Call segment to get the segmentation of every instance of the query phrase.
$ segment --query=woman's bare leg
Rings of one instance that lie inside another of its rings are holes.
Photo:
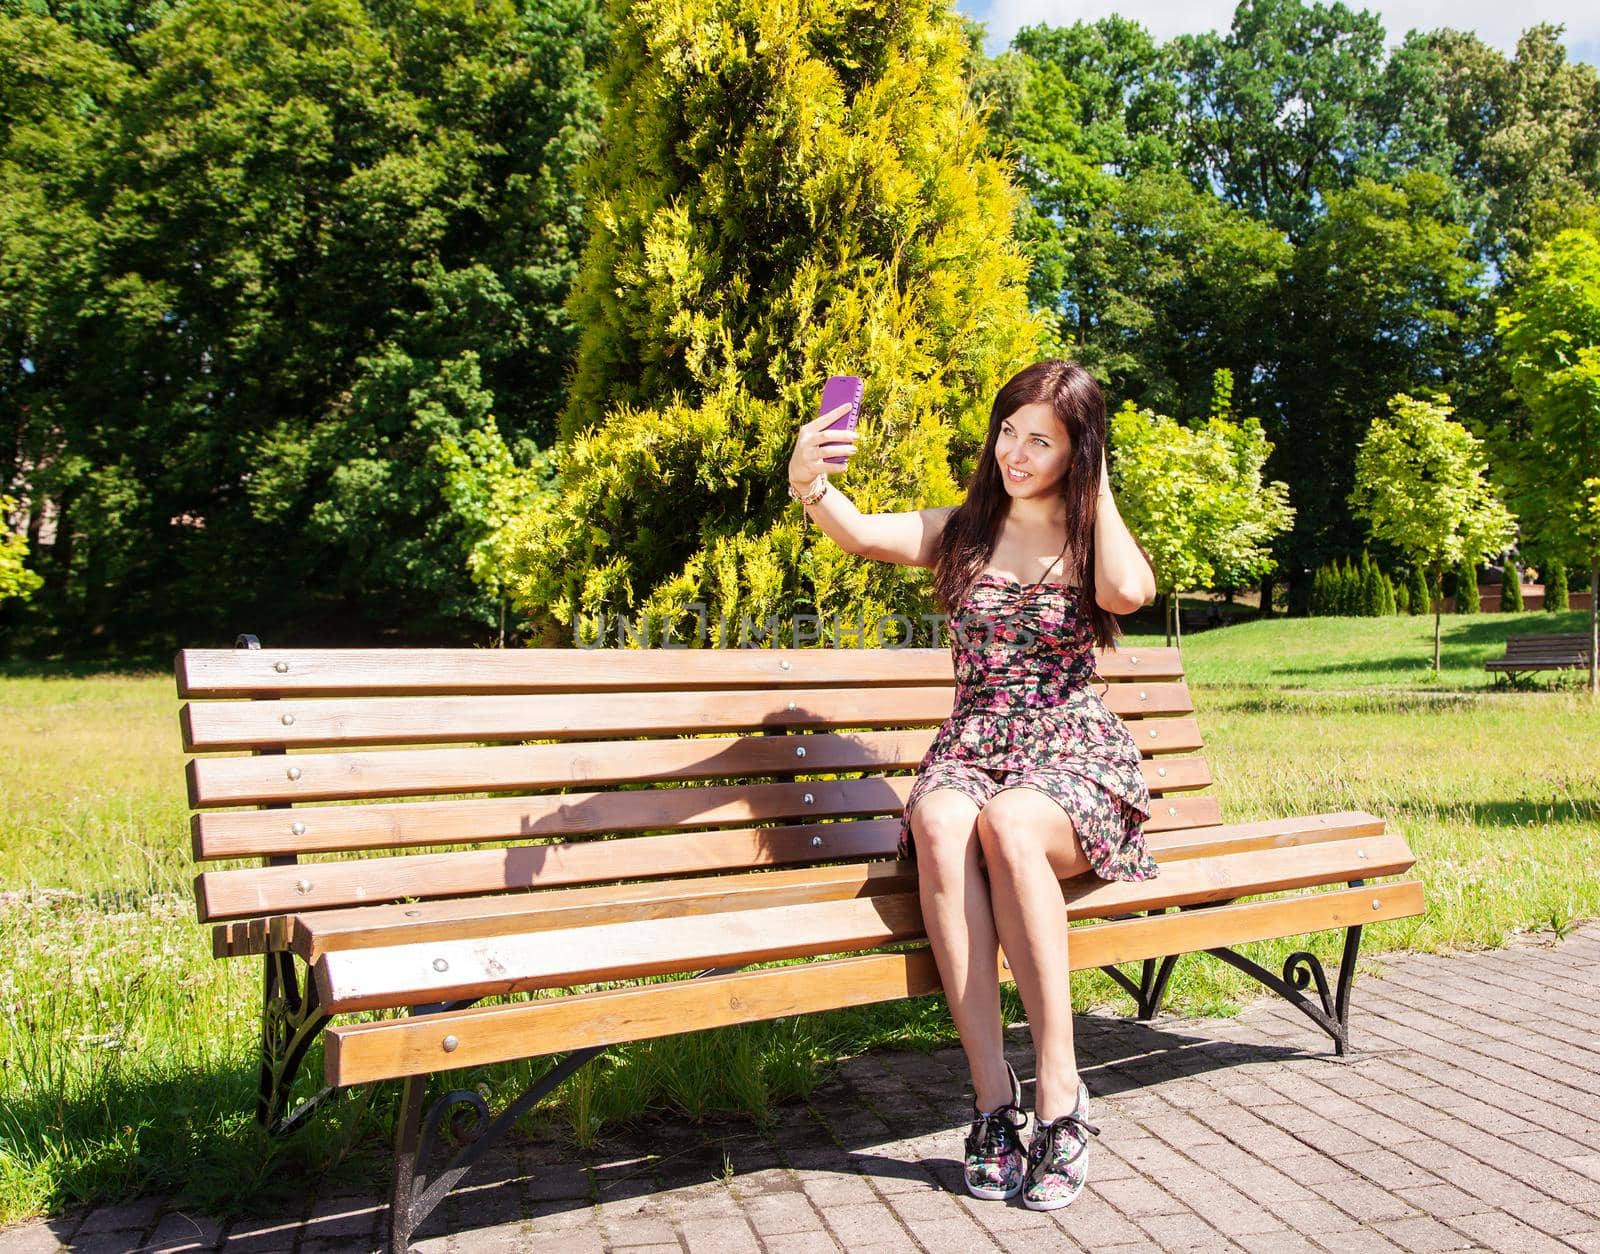
[[[912,811],[911,824],[915,844],[922,914],[951,1012],[971,1070],[978,1109],[988,1112],[1011,1100],[1011,1084],[1004,1058],[998,973],[998,941],[977,831],[978,805],[957,789],[935,788],[924,794]]]
[[[982,808],[976,825],[987,868],[995,925],[1029,1017],[1036,1058],[1035,1116],[1044,1123],[1071,1111],[1076,1101],[1078,1080],[1074,1046],[1068,958],[1068,926],[1059,881],[1091,869],[1081,850],[1074,825],[1054,800],[1035,789],[1020,786],[1001,790]]]

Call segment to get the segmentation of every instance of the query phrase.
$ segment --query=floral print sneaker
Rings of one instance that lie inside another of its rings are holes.
[[[1028,1120],[1020,1108],[1022,1097],[1020,1083],[1012,1067],[1007,1063],[1012,1089],[1012,1099],[992,1112],[981,1113],[974,1102],[972,1123],[965,1142],[965,1180],[968,1191],[975,1197],[988,1200],[1006,1200],[1016,1196],[1023,1186],[1027,1165],[1019,1135]]]
[[[1074,1111],[1047,1123],[1036,1121],[1028,1151],[1027,1181],[1023,1194],[1024,1204],[1031,1210],[1046,1211],[1064,1207],[1076,1199],[1086,1182],[1089,1134],[1099,1135],[1099,1129],[1086,1121],[1088,1092],[1080,1079]]]

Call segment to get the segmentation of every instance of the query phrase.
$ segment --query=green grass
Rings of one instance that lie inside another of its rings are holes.
[[[1372,688],[1409,690],[1483,690],[1492,683],[1483,663],[1504,655],[1507,636],[1518,634],[1589,631],[1588,611],[1548,614],[1538,611],[1518,614],[1443,615],[1441,626],[1441,671],[1436,678],[1433,669],[1434,617],[1307,618],[1259,620],[1188,634],[1182,639],[1186,670],[1197,685],[1267,686],[1290,690],[1343,691]],[[1542,687],[1576,687],[1580,678],[1579,671],[1548,672],[1534,683]],[[1160,634],[1129,634],[1127,643],[1164,644]]]
[[[365,1111],[345,1102],[288,1143],[268,1143],[252,1122],[260,971],[256,961],[213,961],[206,929],[194,921],[176,700],[170,674],[16,674],[0,678],[0,974],[0,1221],[161,1188],[212,1214],[253,1206],[322,1176],[383,1181],[394,1085]],[[1494,691],[1481,667],[1512,631],[1582,629],[1585,614],[1447,617],[1443,676],[1431,675],[1431,619],[1272,620],[1192,635],[1184,648],[1224,814],[1237,820],[1356,808],[1380,814],[1411,843],[1427,886],[1427,914],[1369,928],[1362,969],[1380,971],[1384,952],[1497,946],[1519,929],[1563,928],[1600,912],[1600,707],[1570,682],[1545,691]],[[673,1038],[624,1048],[570,1080],[531,1117],[558,1121],[578,1144],[649,1109],[696,1117],[734,1111],[764,1123],[777,1103],[806,1094],[838,1056],[885,1044],[929,1049],[955,1040],[942,999],[926,999]],[[1258,990],[1224,964],[1193,956],[1180,962],[1169,1006],[1179,1012],[1234,1013]],[[451,1081],[508,1096],[545,1065],[541,1061],[455,1074]],[[1099,972],[1074,977],[1075,1005],[1125,1015],[1128,1000]],[[1299,946],[1336,961],[1338,935],[1248,947],[1269,968]],[[1008,1016],[1022,1017],[1015,993],[1008,990]]]

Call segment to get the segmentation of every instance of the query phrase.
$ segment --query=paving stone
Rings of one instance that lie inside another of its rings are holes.
[[[775,1234],[763,1237],[763,1242],[769,1254],[830,1254],[843,1248],[827,1232],[819,1230],[809,1232]]]
[[[387,1208],[368,1199],[338,1198],[318,1199],[302,1228],[303,1237],[314,1239],[336,1239],[366,1236],[377,1231],[381,1221],[387,1219]]]
[[[1397,1190],[1396,1195],[1412,1206],[1436,1218],[1447,1219],[1461,1215],[1477,1213],[1483,1209],[1483,1203],[1478,1199],[1452,1185],[1442,1183],[1423,1187]]]
[[[67,1248],[49,1222],[32,1222],[22,1225],[0,1230],[0,1248],[7,1254],[53,1254]]]
[[[143,1246],[143,1229],[129,1229],[118,1231],[104,1231],[73,1238],[69,1247],[76,1254],[81,1251],[85,1254],[126,1254]]]
[[[163,1199],[156,1197],[146,1197],[95,1208],[89,1211],[73,1234],[74,1239],[85,1238],[102,1233],[136,1230],[142,1233],[156,1224],[165,1207]]]
[[[1087,1249],[1098,1251],[1108,1247],[1143,1243],[1148,1248],[1148,1236],[1111,1206],[1091,1183],[1073,1204],[1058,1210],[1044,1213],[1070,1238]]]
[[[1206,1250],[1211,1251],[1233,1249],[1232,1243],[1197,1215],[1187,1212],[1183,1214],[1150,1215],[1142,1217],[1136,1221],[1162,1249],[1171,1251],[1192,1250]]]
[[[152,1233],[145,1238],[144,1246],[148,1254],[190,1254],[197,1251],[212,1251],[221,1244],[223,1225],[217,1220],[175,1211],[163,1215]]]
[[[782,1194],[771,1193],[751,1198],[742,1205],[743,1213],[757,1233],[765,1239],[777,1235],[804,1232],[821,1231],[823,1227],[821,1217],[804,1192]]]
[[[1154,1182],[1142,1176],[1096,1183],[1095,1190],[1124,1215],[1136,1219],[1142,1216],[1189,1213],[1189,1206]]]
[[[1501,1212],[1486,1212],[1481,1214],[1457,1217],[1449,1221],[1451,1226],[1468,1236],[1476,1243],[1500,1251],[1515,1251],[1519,1254],[1541,1254],[1545,1251],[1563,1251],[1572,1248],[1561,1241],[1544,1234],[1508,1214]]]
[[[993,1248],[994,1242],[980,1225],[966,1215],[956,1212],[936,1220],[909,1220],[906,1225],[915,1241],[931,1254],[973,1254],[973,1251]]]
[[[725,1251],[729,1254],[760,1254],[760,1247],[750,1226],[742,1217],[725,1217],[712,1219],[684,1220],[679,1225],[684,1244],[691,1250]]]
[[[1423,1216],[1413,1218],[1378,1222],[1373,1226],[1401,1248],[1421,1254],[1434,1254],[1441,1251],[1452,1251],[1470,1247],[1470,1243],[1459,1233],[1428,1217]]]
[[[228,1229],[222,1248],[229,1254],[279,1254],[292,1247],[300,1226],[299,1221],[241,1221]]]
[[[1594,1227],[1593,1217],[1561,1202],[1548,1201],[1532,1203],[1509,1203],[1504,1206],[1505,1210],[1516,1218],[1550,1235],[1561,1236],[1588,1230]]]
[[[1102,1130],[1090,1159],[1090,1186],[1074,1205],[1049,1214],[969,1197],[963,1185],[959,1150],[971,1103],[966,1063],[960,1049],[888,1052],[848,1060],[804,1102],[779,1107],[764,1133],[738,1122],[652,1119],[576,1156],[560,1134],[541,1128],[499,1149],[435,1213],[414,1244],[419,1253],[484,1254],[557,1245],[565,1251],[693,1249],[813,1254],[818,1251],[1064,1250],[1439,1251],[1459,1249],[1600,1251],[1600,1125],[1591,1117],[1600,1087],[1600,924],[1588,924],[1552,949],[1524,939],[1506,949],[1465,956],[1399,955],[1382,960],[1390,978],[1363,976],[1352,1009],[1353,1056],[1340,1059],[1292,1007],[1265,996],[1230,1020],[1163,1019],[1149,1025],[1095,1014],[1078,1021],[1078,1054]],[[71,1212],[0,1232],[0,1254],[42,1254],[60,1249],[181,1253],[213,1249],[344,1253],[378,1248],[385,1233],[382,1187],[368,1195],[320,1197],[298,1218],[218,1222],[179,1213],[159,1197]],[[1008,1031],[1007,1055],[1032,1094],[1034,1062],[1024,1026]]]
[[[848,1249],[854,1250],[861,1246],[895,1240],[904,1240],[904,1231],[891,1210],[881,1202],[826,1206],[821,1209],[822,1217],[828,1229]]]

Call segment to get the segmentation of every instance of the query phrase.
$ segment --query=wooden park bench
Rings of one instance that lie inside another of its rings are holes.
[[[239,649],[184,649],[175,660],[182,721],[195,858],[233,863],[197,875],[197,902],[218,956],[266,956],[259,1119],[275,1134],[293,1130],[330,1094],[391,1079],[403,1082],[389,1227],[397,1251],[500,1132],[597,1052],[620,1042],[932,993],[940,984],[920,923],[915,864],[893,859],[899,816],[923,752],[953,703],[949,649],[270,649],[242,636]],[[1062,885],[1071,918],[1071,967],[1108,969],[1147,1020],[1158,1013],[1177,955],[1203,950],[1252,975],[1299,1007],[1345,1052],[1350,994],[1363,924],[1419,914],[1424,898],[1417,879],[1372,883],[1413,867],[1406,841],[1369,813],[1341,812],[1223,825],[1176,649],[1125,647],[1098,655],[1106,702],[1137,736],[1155,806],[1146,829],[1162,873],[1145,884],[1078,878]],[[477,1092],[448,1091],[426,1104],[429,1076],[445,1070],[555,1055],[562,1060],[493,1120]],[[1277,974],[1235,950],[1235,945],[1328,929],[1346,929],[1334,986],[1314,955],[1296,951]],[[320,1036],[327,1088],[290,1110],[296,1069]],[[430,1177],[442,1120],[466,1142]]]
[[[1538,634],[1515,635],[1508,638],[1505,657],[1485,662],[1485,669],[1496,675],[1496,679],[1516,683],[1524,676],[1536,671],[1589,667],[1590,637],[1584,633],[1545,633]]]

